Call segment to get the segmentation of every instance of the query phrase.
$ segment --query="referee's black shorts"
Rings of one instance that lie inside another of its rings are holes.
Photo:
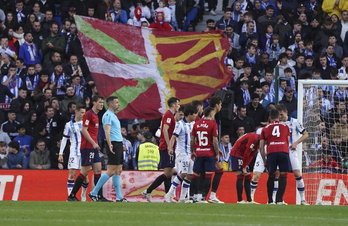
[[[123,144],[122,142],[112,141],[111,143],[113,146],[113,151],[116,153],[114,154],[109,151],[108,152],[108,161],[107,165],[123,165]]]

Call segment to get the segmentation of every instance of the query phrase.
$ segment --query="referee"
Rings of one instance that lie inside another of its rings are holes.
[[[108,151],[108,155],[107,172],[101,176],[101,177],[91,193],[88,195],[92,201],[98,201],[97,195],[102,186],[107,182],[111,176],[116,193],[116,202],[129,202],[121,195],[121,182],[120,175],[122,171],[123,161],[123,138],[121,133],[121,129],[120,122],[115,113],[119,108],[120,104],[117,96],[111,96],[106,99],[108,110],[104,114],[102,118],[102,122],[104,127],[105,135],[106,140],[109,148]]]

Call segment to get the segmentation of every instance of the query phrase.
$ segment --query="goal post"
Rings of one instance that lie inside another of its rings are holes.
[[[298,103],[297,110],[297,119],[309,133],[309,137],[301,144],[297,146],[298,156],[306,188],[305,195],[308,202],[312,205],[348,205],[348,180],[347,167],[348,159],[347,146],[348,142],[342,142],[338,143],[340,139],[333,139],[337,135],[336,124],[341,129],[348,129],[348,123],[345,127],[337,117],[333,117],[332,108],[335,108],[338,99],[345,103],[345,108],[348,107],[347,101],[348,95],[344,90],[348,90],[348,80],[298,80],[298,90],[297,99]],[[339,88],[344,95],[342,96],[336,96],[336,92]],[[297,205],[301,201],[298,191],[296,197]],[[345,115],[340,113],[338,116]],[[331,161],[331,158],[337,162]],[[330,106],[331,110],[326,105]]]

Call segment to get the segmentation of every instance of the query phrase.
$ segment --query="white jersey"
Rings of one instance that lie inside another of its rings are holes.
[[[185,119],[185,118],[175,123],[176,124],[173,133],[177,138],[176,139],[176,147],[175,151],[177,156],[180,153],[184,153],[189,155],[191,154],[190,143],[190,139],[191,133],[193,126],[194,122],[188,123]]]
[[[302,134],[305,130],[301,123],[298,122],[298,120],[290,117],[288,122],[287,120],[285,123],[289,128],[290,130],[290,143],[288,144],[292,145],[295,141],[299,140],[302,135]]]
[[[80,156],[80,151],[81,139],[82,133],[81,135],[82,125],[82,121],[77,122],[74,120],[70,120],[72,121],[67,122],[64,129],[63,136],[66,138],[70,139],[70,144],[71,142],[70,149],[70,156],[74,155],[75,156]],[[64,145],[62,143],[61,147],[64,151],[65,143]]]

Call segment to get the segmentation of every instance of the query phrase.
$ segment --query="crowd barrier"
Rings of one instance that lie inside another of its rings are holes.
[[[0,200],[27,201],[66,201],[67,195],[67,191],[66,187],[68,172],[67,170],[0,170]],[[330,174],[326,178],[319,180],[312,179],[313,184],[318,187],[317,192],[311,192],[311,197],[317,197],[317,200],[321,201],[323,205],[347,205],[348,198],[347,185],[343,182],[348,180],[341,176],[335,180],[335,174]],[[146,200],[142,197],[141,192],[149,186],[157,176],[163,172],[157,171],[124,171],[122,174],[122,193],[130,202],[145,202]],[[232,172],[224,172],[217,194],[218,198],[227,203],[237,203],[236,190],[236,175]],[[296,182],[292,174],[289,174],[287,188],[284,199],[288,204],[296,204]],[[267,191],[266,189],[267,175],[263,174],[260,179],[258,188],[255,195],[255,201],[261,203],[267,203]],[[110,179],[103,188],[105,197],[111,200],[115,200],[115,193]],[[164,188],[162,185],[152,192],[153,202],[163,202]],[[89,176],[90,184],[94,181],[92,171]],[[304,174],[304,178],[310,178],[310,174]],[[88,191],[89,192],[92,186],[89,186]],[[79,199],[80,194],[76,195]]]

